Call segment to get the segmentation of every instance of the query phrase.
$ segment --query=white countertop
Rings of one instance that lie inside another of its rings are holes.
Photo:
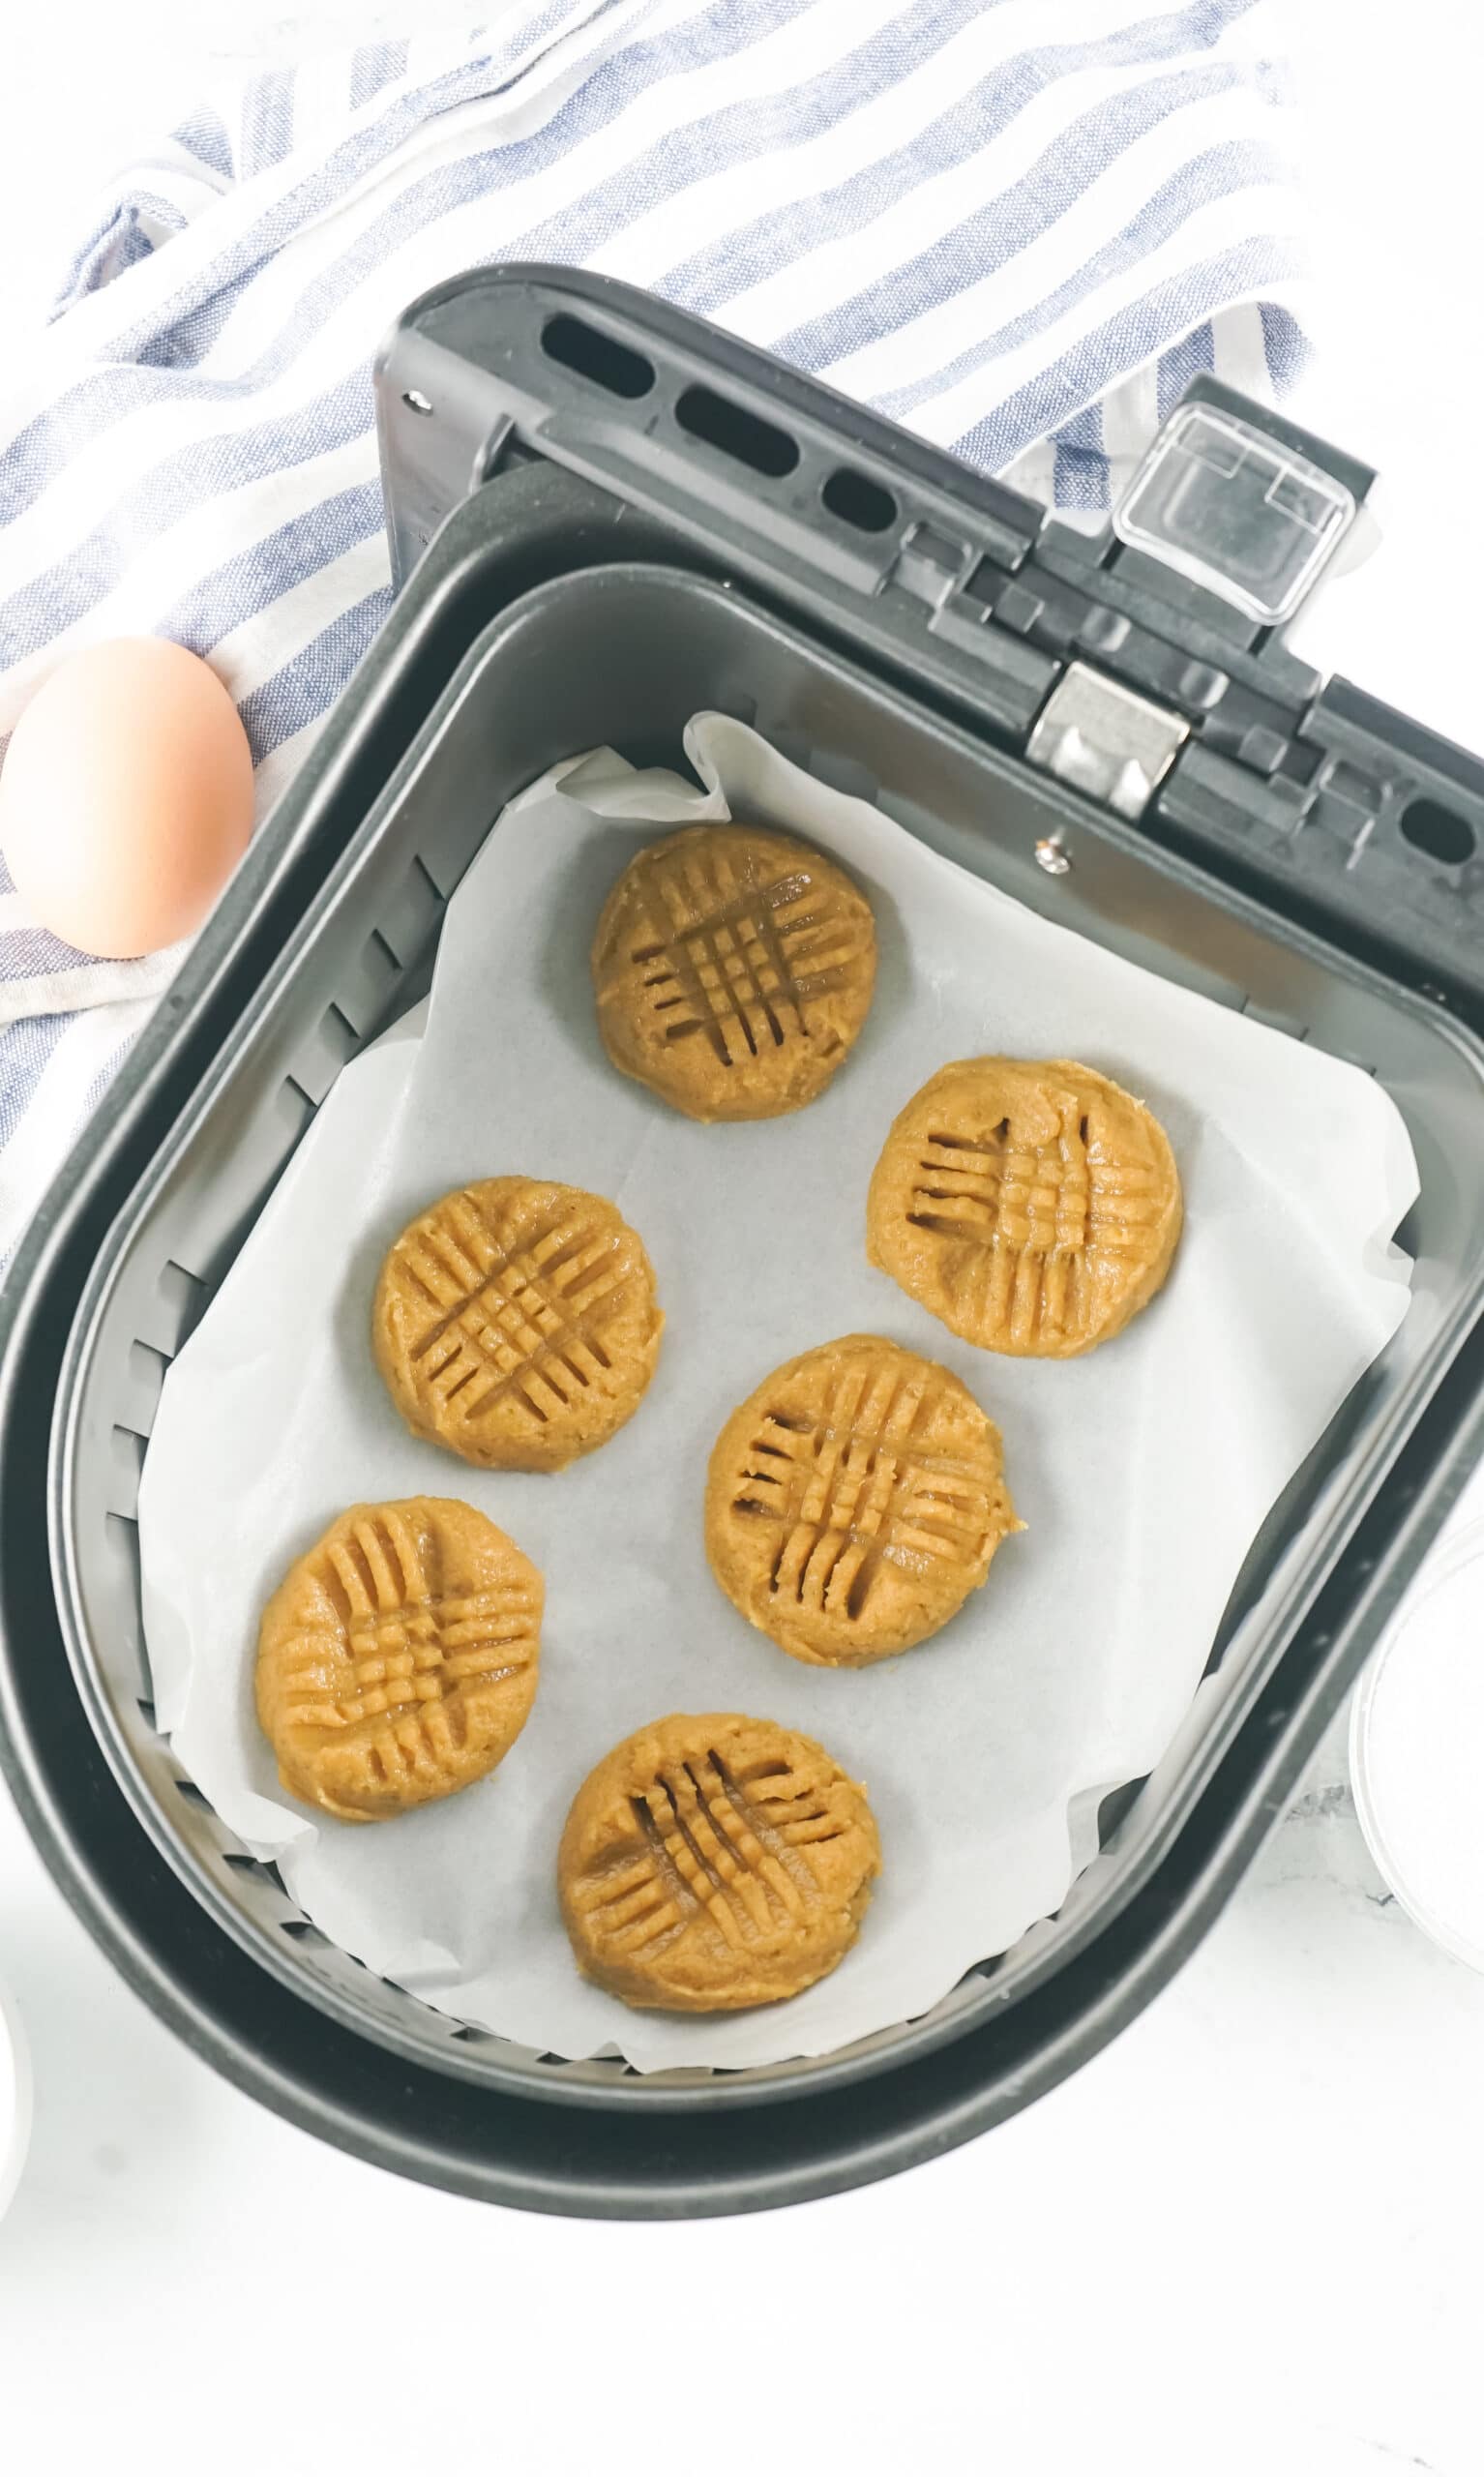
[[[117,1981],[56,1895],[0,1792],[0,1971],[18,1998],[35,2062],[36,2120],[27,2170],[0,2235],[0,2457],[16,2468],[312,2472],[348,2460],[376,2477],[427,2458],[557,2476],[697,2458],[718,2476],[821,2458],[861,2470],[992,2468],[1014,2477],[1058,2477],[1088,2465],[1119,2477],[1336,2477],[1484,2469],[1484,2414],[1475,2374],[1484,2171],[1484,1980],[1432,1950],[1382,1890],[1356,1829],[1337,1723],[1293,1808],[1202,1951],[1143,2016],[1084,2073],[991,2136],[893,2183],[786,2214],[679,2228],[573,2224],[479,2208],[370,2170],[280,2123],[200,2067]],[[1475,463],[1480,38],[1472,0],[1410,0],[1405,13],[1299,0],[1311,45],[1311,163],[1330,268],[1328,354],[1298,410],[1388,473],[1387,543],[1369,569],[1330,589],[1303,649],[1462,739],[1483,744],[1476,613],[1484,527]],[[201,64],[296,44],[306,23],[371,30],[398,14],[321,0],[280,21],[264,0],[136,0],[127,12],[71,3],[4,38],[27,77],[0,72],[1,313],[34,296],[43,240],[105,133],[162,90],[189,99]]]

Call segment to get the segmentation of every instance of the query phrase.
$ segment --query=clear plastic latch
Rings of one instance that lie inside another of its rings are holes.
[[[1194,583],[1215,593],[1260,623],[1279,623],[1296,612],[1356,517],[1356,500],[1343,483],[1285,444],[1222,407],[1196,401],[1177,407],[1153,444],[1113,515],[1113,530],[1122,542],[1153,556]]]

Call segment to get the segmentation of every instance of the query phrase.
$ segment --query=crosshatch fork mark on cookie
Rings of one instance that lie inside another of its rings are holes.
[[[774,1526],[778,1536],[770,1581],[775,1595],[859,1619],[883,1562],[916,1570],[933,1562],[971,1567],[980,1563],[995,1535],[995,1507],[982,1473],[965,1457],[933,1450],[930,1440],[932,1404],[930,1372],[878,1377],[861,1369],[833,1382],[815,1419],[780,1410],[764,1411],[749,1448],[747,1467],[732,1502],[733,1512]]]
[[[733,1950],[801,1920],[817,1905],[820,1893],[806,1852],[840,1838],[845,1828],[817,1782],[770,1759],[734,1773],[714,1748],[659,1774],[645,1792],[629,1800],[633,1822],[617,1856],[592,1876],[578,1899],[597,1936],[626,1956],[653,1955],[697,1924],[703,1912]]]
[[[498,1403],[512,1396],[541,1424],[595,1385],[612,1363],[603,1336],[624,1302],[630,1280],[611,1238],[589,1227],[579,1212],[554,1216],[531,1237],[509,1242],[491,1229],[466,1195],[409,1231],[400,1248],[404,1269],[434,1314],[412,1348],[412,1362],[423,1383],[460,1421],[472,1425]]]
[[[1068,1113],[1054,1139],[1033,1144],[1018,1136],[1008,1118],[983,1138],[934,1129],[924,1138],[907,1218],[913,1226],[966,1246],[959,1285],[966,1292],[977,1285],[989,1322],[1023,1337],[1074,1325],[1080,1301],[1082,1261],[1091,1252],[1139,1260],[1151,1251],[1150,1219],[1158,1210],[1157,1181],[1153,1168],[1109,1159],[1090,1147],[1088,1118]]]
[[[761,882],[741,881],[732,862],[662,861],[640,867],[638,880],[656,937],[632,950],[630,961],[645,971],[644,985],[655,1012],[668,1017],[664,1037],[671,1042],[704,1033],[722,1065],[730,1067],[743,1051],[753,1056],[807,1030],[806,1004],[839,986],[862,951],[862,934],[805,870],[792,870]]]
[[[531,1585],[519,1577],[502,1586],[465,1594],[446,1588],[441,1544],[434,1531],[422,1537],[396,1512],[370,1517],[327,1548],[322,1577],[337,1622],[335,1628],[307,1627],[286,1647],[304,1659],[284,1677],[285,1721],[327,1731],[361,1733],[368,1773],[379,1782],[448,1765],[466,1741],[466,1697],[493,1687],[528,1664],[536,1653],[538,1610]]]

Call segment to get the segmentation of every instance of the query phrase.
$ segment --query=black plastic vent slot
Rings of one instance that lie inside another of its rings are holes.
[[[1462,866],[1474,856],[1478,844],[1474,829],[1467,820],[1431,798],[1423,797],[1411,801],[1401,815],[1400,831],[1407,842],[1440,864],[1451,867]]]
[[[632,401],[644,396],[655,384],[655,367],[644,357],[602,330],[564,313],[548,321],[542,332],[542,346],[547,357],[620,398]]]
[[[679,426],[691,435],[714,447],[738,462],[770,478],[781,478],[792,471],[799,462],[799,447],[787,433],[737,404],[702,386],[690,386],[676,402],[675,416]]]
[[[848,467],[840,467],[829,475],[822,486],[821,500],[826,509],[843,522],[863,532],[876,534],[886,531],[896,522],[899,512],[896,500],[885,488]]]
[[[961,586],[963,596],[991,610],[1006,582],[1003,570],[988,557],[980,557]]]

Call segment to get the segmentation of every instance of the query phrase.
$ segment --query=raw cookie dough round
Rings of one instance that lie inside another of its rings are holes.
[[[259,1721],[274,1749],[284,1789],[346,1822],[371,1821],[453,1793],[490,1772],[504,1757],[526,1720],[536,1691],[544,1585],[540,1571],[492,1522],[461,1501],[418,1497],[348,1508],[291,1568],[263,1610],[257,1652],[256,1699]]]
[[[867,1213],[867,1257],[956,1333],[984,1349],[1013,1355],[1071,1358],[1113,1337],[1157,1293],[1169,1270],[1183,1221],[1180,1180],[1167,1135],[1150,1112],[1106,1077],[1072,1060],[1027,1061],[991,1056],[945,1065],[908,1102],[892,1126],[871,1182]]]
[[[372,1309],[373,1354],[396,1406],[414,1433],[484,1468],[551,1472],[604,1444],[634,1414],[653,1375],[664,1320],[656,1302],[653,1270],[642,1242],[610,1202],[576,1187],[507,1176],[457,1189],[420,1214],[399,1237],[384,1263]]]
[[[630,863],[608,897],[594,940],[592,966],[601,1035],[612,1062],[692,1119],[707,1122],[765,1119],[802,1108],[823,1091],[859,1033],[870,1006],[877,959],[873,913],[864,895],[836,864],[790,837],[733,822],[693,826],[644,850]]]
[[[705,1506],[706,1547],[718,1582],[742,1614],[799,1660],[830,1666],[858,1666],[905,1651],[938,1630],[985,1580],[997,1546],[1020,1526],[1004,1480],[999,1432],[952,1371],[880,1337],[856,1334],[812,1349],[775,1371],[727,1421],[711,1456]]]
[[[629,1737],[598,1765],[576,1795],[560,1842],[558,1883],[565,1925],[580,1970],[598,1985],[635,2007],[697,2012],[731,2010],[790,1998],[834,1969],[855,1939],[880,1862],[878,1835],[863,1787],[848,1779],[817,1743],[776,1723],[737,1715],[670,1716]]]

